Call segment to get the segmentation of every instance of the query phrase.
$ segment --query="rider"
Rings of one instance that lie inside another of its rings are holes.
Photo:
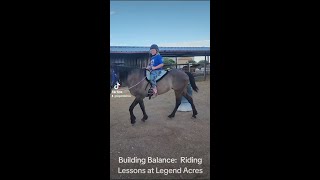
[[[151,59],[149,66],[146,68],[148,69],[152,72],[150,72],[151,76],[151,88],[152,88],[155,95],[155,96],[157,95],[157,91],[156,80],[157,76],[160,75],[163,65],[164,67],[162,56],[160,55],[158,46],[156,44],[152,44],[150,48],[150,52],[152,56]]]

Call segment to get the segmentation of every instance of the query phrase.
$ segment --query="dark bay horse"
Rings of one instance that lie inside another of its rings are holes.
[[[195,118],[198,113],[194,105],[192,97],[187,93],[187,87],[189,83],[190,83],[193,90],[197,92],[198,88],[195,83],[195,80],[193,76],[190,72],[185,72],[181,70],[173,69],[168,72],[161,80],[157,82],[158,95],[164,94],[170,90],[173,89],[175,93],[176,102],[175,107],[172,113],[167,117],[173,118],[178,108],[181,103],[182,96],[184,96],[192,106],[193,113],[192,117]],[[143,118],[140,120],[144,121],[148,119],[148,117],[146,113],[143,99],[148,96],[148,91],[151,86],[146,79],[145,73],[145,69],[134,69],[128,76],[127,81],[130,93],[136,98],[131,105],[129,109],[130,114],[131,124],[134,125],[136,118],[133,113],[133,109],[138,103],[143,113]]]

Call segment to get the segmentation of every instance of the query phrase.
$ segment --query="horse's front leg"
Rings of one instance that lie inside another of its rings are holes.
[[[131,124],[134,125],[136,118],[133,113],[133,110],[135,106],[139,103],[139,99],[137,98],[135,98],[135,99],[131,105],[129,109],[130,114]]]
[[[143,99],[142,98],[139,102],[140,107],[143,113],[143,118],[141,119],[144,123],[146,119],[147,121],[148,117],[146,113]]]

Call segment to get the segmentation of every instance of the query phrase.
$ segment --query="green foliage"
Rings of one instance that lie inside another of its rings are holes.
[[[192,60],[188,61],[188,63],[196,64],[196,61]]]
[[[163,61],[165,65],[166,64],[175,64],[175,61],[174,60],[167,57],[165,57]]]
[[[204,64],[205,62],[205,60],[201,60],[197,63],[200,64]],[[206,63],[207,64],[209,64],[207,60]]]
[[[162,68],[167,69],[172,69],[173,67],[176,62],[172,59],[171,59],[168,57],[164,57],[163,61],[164,63],[164,67]]]

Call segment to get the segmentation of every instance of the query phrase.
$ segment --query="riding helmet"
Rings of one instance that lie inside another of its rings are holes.
[[[156,44],[152,44],[154,45],[151,45],[150,50],[152,49],[156,49],[157,52],[159,52],[159,49],[157,45]]]

